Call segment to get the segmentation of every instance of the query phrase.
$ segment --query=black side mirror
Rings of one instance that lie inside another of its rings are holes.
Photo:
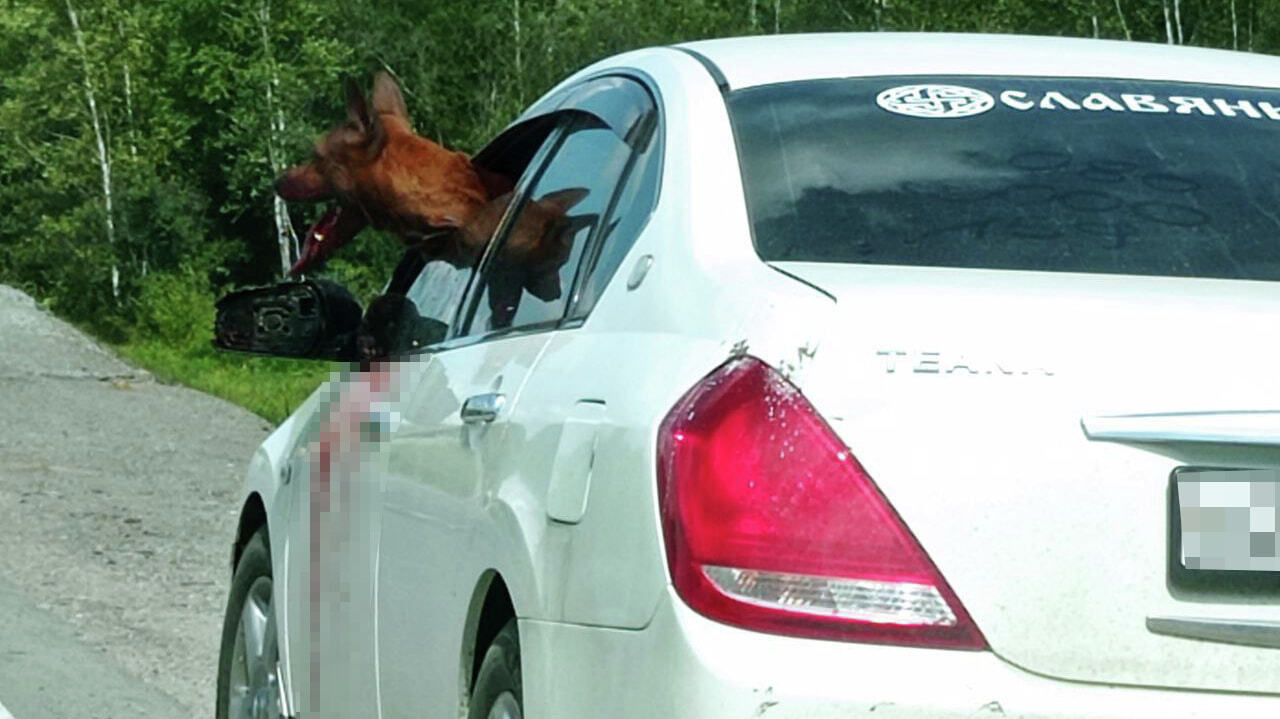
[[[357,357],[356,339],[361,323],[361,305],[348,290],[336,283],[319,278],[231,292],[217,302],[213,345],[222,349],[283,357],[355,361]]]

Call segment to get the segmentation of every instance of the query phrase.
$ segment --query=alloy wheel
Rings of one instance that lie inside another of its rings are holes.
[[[263,576],[256,579],[247,592],[240,615],[232,655],[227,699],[228,705],[227,716],[237,719],[276,719],[280,718],[279,656],[274,612],[272,604],[272,581],[270,577]]]

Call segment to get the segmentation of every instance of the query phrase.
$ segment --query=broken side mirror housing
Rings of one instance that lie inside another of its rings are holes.
[[[265,287],[245,289],[229,293],[217,302],[213,345],[221,349],[290,358],[322,359],[346,362],[357,360],[357,336],[361,322],[361,306],[351,292],[341,285],[324,279],[311,279],[301,282],[287,282]]]

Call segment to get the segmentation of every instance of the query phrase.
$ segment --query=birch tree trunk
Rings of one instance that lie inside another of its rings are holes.
[[[123,74],[126,108],[126,116],[130,158],[136,171],[138,156],[136,127],[132,99],[132,87],[130,66],[127,58],[123,63]],[[142,242],[141,252],[140,276],[144,278],[149,274],[149,248],[146,242]],[[127,242],[131,245],[134,238],[130,226],[128,212],[122,216],[123,231]]]
[[[520,0],[513,0],[513,13],[512,17],[514,41],[514,63],[517,99],[520,105],[524,106],[523,93],[523,73],[520,10]]]
[[[779,35],[780,31],[781,0],[775,0],[774,5],[774,33]]]
[[[95,137],[102,182],[105,214],[105,230],[112,257],[110,278],[113,298],[119,300],[119,270],[115,254],[115,230],[111,162],[97,105],[96,94],[93,82],[87,48],[74,6],[70,0],[66,0],[67,13],[81,58],[84,70],[84,89],[91,122]]]
[[[1233,49],[1235,50],[1239,50],[1239,43],[1238,20],[1235,0],[1230,0],[1230,10],[1232,27]]]
[[[265,89],[266,107],[269,121],[268,144],[268,158],[273,174],[278,176],[285,169],[281,154],[285,124],[283,110],[277,107],[276,94],[279,87],[279,73],[273,57],[270,40],[270,0],[263,0],[259,8],[259,24],[265,62],[267,63],[269,74]],[[287,206],[283,199],[273,193],[273,216],[277,231],[277,239],[280,255],[282,277],[286,277],[294,259],[300,255],[297,236],[294,230]]]
[[[883,22],[884,0],[875,0],[874,9],[874,22],[876,31],[883,31]]]
[[[1162,0],[1162,7],[1164,15],[1164,19],[1167,39],[1168,44],[1174,44],[1174,38],[1169,9],[1168,0]]]
[[[135,172],[138,166],[138,146],[135,116],[132,98],[132,77],[130,61],[130,32],[125,21],[121,18],[117,24],[118,38],[121,44],[122,74],[126,115],[126,131],[128,143],[130,166]],[[149,271],[149,247],[147,242],[142,242],[140,249],[134,245],[129,213],[125,212],[120,216],[122,233],[125,245],[129,248],[130,257],[138,266],[139,277],[146,278]],[[138,263],[138,249],[142,255]],[[126,178],[126,189],[129,182]]]
[[[1180,15],[1180,0],[1173,0],[1174,14],[1174,18],[1177,34],[1177,41],[1179,45],[1184,44],[1183,30]]]
[[[137,156],[136,125],[135,126],[132,98],[132,88],[130,67],[127,58],[123,64],[123,76],[126,106],[126,114],[128,125],[129,143],[130,157],[136,160]]]
[[[1256,9],[1254,0],[1250,0],[1248,10],[1247,33],[1247,42],[1246,49],[1251,52],[1253,51],[1254,18],[1256,13]]]
[[[130,60],[130,30],[125,18],[118,18],[117,23],[117,36],[121,44],[122,76],[125,101],[127,131],[130,155],[130,160],[137,160],[137,139],[134,109],[132,98],[132,78]]]
[[[1132,40],[1132,36],[1128,26],[1120,4],[1120,0],[1114,0],[1117,14],[1123,31],[1125,35],[1126,40]]]

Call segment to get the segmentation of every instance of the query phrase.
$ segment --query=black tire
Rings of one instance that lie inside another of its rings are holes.
[[[232,664],[241,615],[251,588],[261,578],[272,579],[272,565],[267,530],[265,526],[257,531],[246,544],[233,574],[224,620],[218,666],[215,719],[228,719],[229,707],[229,690],[231,682]]]
[[[515,717],[522,717],[523,707],[519,642],[516,619],[511,619],[496,636],[486,651],[476,681],[469,708],[468,719],[489,719],[490,712],[501,702],[509,709],[511,697],[518,712]],[[510,694],[510,698],[503,697]]]

